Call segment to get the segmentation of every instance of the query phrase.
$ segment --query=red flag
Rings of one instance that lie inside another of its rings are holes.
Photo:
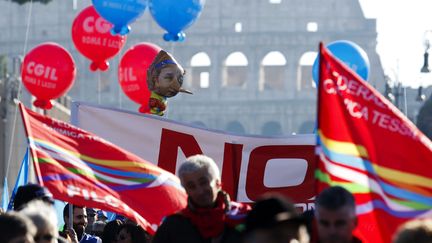
[[[432,142],[423,134],[392,104],[388,101],[372,87],[337,59],[321,44],[320,49],[320,74],[318,108],[318,147],[319,161],[316,176],[319,191],[330,185],[340,185],[352,192],[356,200],[356,208],[359,219],[358,230],[362,237],[369,242],[391,242],[391,238],[398,226],[409,219],[432,216]]]
[[[26,108],[20,103],[20,108],[29,143],[33,158],[34,166],[39,183],[47,187],[56,199],[62,200],[74,204],[97,208],[117,213],[136,221],[148,232],[153,233],[164,217],[185,207],[187,200],[186,194],[177,177],[101,138],[67,123],[38,114]]]

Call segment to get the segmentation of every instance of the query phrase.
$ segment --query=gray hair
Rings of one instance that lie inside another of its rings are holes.
[[[184,174],[194,172],[203,169],[207,170],[207,171],[211,177],[212,180],[216,180],[215,179],[220,181],[220,174],[219,169],[217,165],[213,159],[207,156],[200,154],[192,156],[191,156],[187,158],[185,162],[181,165],[178,171],[178,175],[181,181]]]
[[[399,227],[396,233],[393,237],[393,243],[403,243],[418,242],[416,243],[431,242],[432,240],[432,219],[414,219],[416,220],[409,221]]]
[[[26,217],[20,213],[12,211],[4,214],[0,215],[0,242],[8,242],[13,239],[19,236],[24,236],[28,234],[33,238],[36,234],[36,228],[29,218]]]
[[[20,212],[23,215],[27,216],[33,222],[36,227],[38,232],[43,230],[43,229],[47,228],[51,231],[53,236],[58,236],[57,226],[58,222],[56,212],[53,206],[46,203],[40,200],[33,200],[26,205]]]

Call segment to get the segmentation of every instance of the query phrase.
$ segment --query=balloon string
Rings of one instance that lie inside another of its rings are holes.
[[[118,69],[119,71],[120,69],[120,65],[121,59],[123,55],[124,51],[123,50],[127,48],[124,45],[122,49],[121,47],[119,54],[115,57]],[[122,108],[122,92],[123,92],[121,87],[120,85],[116,86],[118,87],[118,92],[119,106],[121,110]]]
[[[174,57],[174,51],[175,49],[174,42],[170,42],[170,52]]]
[[[11,141],[9,144],[8,158],[6,166],[5,177],[9,176],[8,175],[11,160],[12,154],[12,150],[14,143],[15,133],[17,120],[18,112],[18,106],[16,103],[15,108],[14,116],[11,135]],[[33,0],[30,0],[28,13],[27,18],[26,31],[25,36],[25,40],[23,50],[23,55],[21,56],[25,56],[27,49],[28,40],[32,14]],[[21,97],[22,82],[18,82],[17,100],[21,101]],[[9,4],[14,4],[11,0]]]
[[[102,87],[101,80],[101,71],[97,71],[98,81],[98,103],[100,106],[101,102],[101,91]]]

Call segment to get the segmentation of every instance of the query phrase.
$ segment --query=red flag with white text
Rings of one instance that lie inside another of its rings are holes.
[[[164,217],[186,207],[187,197],[185,192],[176,176],[101,138],[67,123],[34,112],[19,104],[32,155],[37,178],[40,184],[47,187],[56,199],[79,205],[97,208],[123,215],[137,222],[148,232],[153,233]]]
[[[407,220],[432,216],[432,142],[423,134],[392,104],[371,86],[336,58],[321,44],[320,49],[320,72],[318,98],[318,142],[317,151],[319,155],[318,168],[315,173],[317,180],[318,191],[332,185],[341,185],[355,195],[357,216],[359,217],[358,234],[368,242],[391,242],[391,238],[398,226]]]

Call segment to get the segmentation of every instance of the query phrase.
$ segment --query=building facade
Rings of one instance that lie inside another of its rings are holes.
[[[73,20],[80,11],[91,4],[91,0],[79,0],[63,1],[55,0],[46,5],[39,3],[20,5],[7,1],[0,1],[0,54],[9,60],[8,66],[11,71],[14,65],[14,58],[25,55],[30,49],[41,43],[50,41],[59,43],[72,53],[78,69],[75,84],[67,95],[73,100],[138,111],[138,105],[129,100],[123,93],[117,80],[117,67],[123,53],[132,46],[141,42],[155,43],[173,54],[187,71],[184,87],[193,91],[193,95],[181,94],[169,100],[167,118],[213,129],[224,130],[241,134],[278,135],[313,132],[316,117],[316,90],[311,73],[311,67],[317,51],[319,42],[329,43],[336,40],[349,40],[355,42],[365,50],[370,60],[369,82],[380,91],[384,92],[385,80],[380,60],[376,52],[377,36],[375,20],[365,18],[358,0],[224,0],[207,0],[200,18],[186,32],[186,41],[179,43],[169,43],[162,40],[163,31],[152,18],[148,10],[132,25],[132,31],[127,37],[127,43],[122,52],[110,61],[112,67],[106,72],[91,72],[89,68],[90,62],[77,51],[72,42],[71,31]],[[9,100],[6,120],[3,128],[2,151],[10,150],[11,137],[14,111]],[[12,174],[25,150],[25,139],[20,135],[16,135],[20,145],[11,150],[16,151],[13,159],[1,158],[13,161]],[[67,120],[68,112],[61,105],[49,113]],[[16,84],[20,82],[19,72],[14,71],[8,78]],[[20,99],[31,105],[30,96],[21,90]]]
[[[2,32],[0,52],[12,57],[24,54],[23,49],[27,51],[42,42],[53,41],[62,45],[71,52],[78,66],[78,75],[72,90],[68,94],[72,99],[135,110],[137,106],[130,101],[121,91],[117,82],[117,68],[119,57],[128,48],[142,41],[154,43],[173,53],[187,71],[185,86],[193,91],[194,95],[180,95],[169,100],[168,118],[193,123],[211,128],[243,133],[271,135],[312,132],[315,120],[316,92],[311,76],[311,65],[318,48],[319,42],[329,43],[336,40],[350,40],[361,46],[367,53],[371,64],[370,83],[382,92],[384,86],[384,77],[379,58],[376,52],[376,20],[366,19],[357,0],[334,0],[323,2],[319,0],[304,1],[298,0],[230,0],[224,1],[208,0],[199,19],[186,31],[187,37],[183,43],[167,43],[162,40],[163,32],[150,15],[148,9],[132,26],[132,31],[128,36],[127,45],[118,56],[111,61],[111,69],[106,73],[94,73],[89,71],[89,61],[77,52],[71,40],[71,28],[74,18],[82,9],[91,4],[88,0],[66,2],[53,1],[47,5],[37,3],[33,4],[29,21],[29,4],[21,6],[7,2],[0,3],[1,9],[6,17],[1,19]]]

